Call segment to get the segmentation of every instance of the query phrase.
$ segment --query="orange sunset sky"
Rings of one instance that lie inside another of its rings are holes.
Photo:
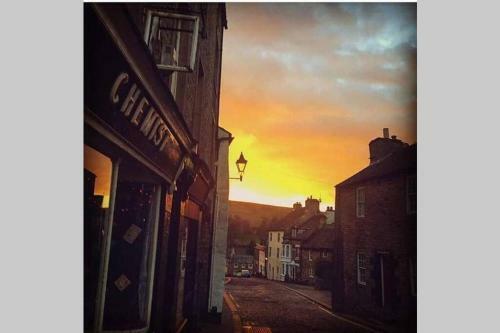
[[[242,182],[231,180],[230,199],[284,206],[290,206],[297,201],[303,202],[307,196],[322,197],[322,209],[334,204],[334,186],[369,164],[368,142],[382,134],[382,128],[389,127],[391,135],[396,135],[409,144],[416,142],[416,57],[417,47],[416,24],[416,4],[386,4],[272,3],[227,3],[228,28],[224,35],[220,124],[235,136],[230,148],[230,177],[237,177],[235,162],[241,151],[249,162]]]

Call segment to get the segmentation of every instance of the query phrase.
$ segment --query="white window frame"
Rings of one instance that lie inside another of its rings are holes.
[[[321,257],[323,258],[327,258],[328,256],[328,251],[324,251],[324,249],[321,253]]]
[[[200,17],[193,15],[188,15],[158,10],[149,9],[146,13],[146,19],[144,37],[146,44],[149,47],[150,34],[152,22],[152,18],[155,16],[166,18],[190,21],[194,22],[192,37],[190,60],[187,66],[175,66],[171,65],[157,64],[157,68],[161,70],[174,71],[188,72],[192,72],[194,69],[196,58],[197,47],[198,43],[199,27]]]
[[[418,184],[415,184],[415,192],[410,192],[410,181],[414,180],[416,183],[417,179],[416,175],[412,175],[407,177],[406,184],[406,194],[407,210],[407,214],[412,214],[416,213],[417,203],[417,192],[416,185]],[[415,197],[415,209],[413,210],[410,203],[411,202],[410,197],[410,196],[414,195]]]
[[[356,188],[356,217],[361,218],[366,217],[366,197],[365,188],[363,187],[360,187]],[[360,209],[360,205],[362,205],[362,210]],[[360,195],[362,192],[362,196]]]
[[[366,265],[366,256],[364,252],[358,252],[357,255],[357,280],[358,284],[363,285],[367,285],[366,276],[367,278],[367,270],[368,272]],[[362,276],[361,271],[364,271],[364,276],[365,280],[363,281],[361,277]],[[363,258],[363,262],[361,266],[361,263],[361,255]]]

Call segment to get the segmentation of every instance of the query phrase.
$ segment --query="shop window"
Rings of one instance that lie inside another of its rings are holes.
[[[160,181],[154,178],[144,169],[128,161],[122,161],[118,175],[109,253],[109,259],[102,326],[103,330],[126,330],[143,329],[148,327],[151,308],[151,294],[153,285],[154,267],[159,210],[160,188]]]
[[[101,252],[104,239],[103,239],[111,189],[112,163],[111,159],[98,151],[84,144],[84,331],[93,329],[95,318],[95,309],[101,260]]]

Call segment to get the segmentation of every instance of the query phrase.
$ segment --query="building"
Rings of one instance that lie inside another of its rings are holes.
[[[244,246],[233,246],[230,251],[228,261],[228,276],[240,276],[242,270],[247,270],[253,275],[255,271],[256,267],[254,267],[254,248],[248,245]]]
[[[314,285],[319,289],[331,289],[331,281],[333,277],[333,273],[332,264],[334,259],[333,252],[334,248],[333,244],[334,226],[326,223],[327,219],[325,219],[325,223],[320,225],[309,237],[302,242],[301,247],[302,248],[300,261],[301,273],[300,280],[306,282],[307,284]]]
[[[273,230],[272,231],[268,231],[267,250],[268,265],[267,270],[267,279],[273,280],[284,281],[284,276],[282,276],[282,272],[281,267],[282,267],[281,258],[281,254],[284,230]]]
[[[254,250],[255,248],[254,255],[254,272],[256,276],[260,277],[264,277],[266,274],[266,246],[260,244],[256,244]]]
[[[416,183],[417,161],[417,149],[416,144],[410,146],[393,136],[389,138],[388,130],[384,128],[384,137],[370,141],[370,165],[336,186],[336,211],[334,227],[335,252],[332,303],[335,311],[350,312],[381,320],[397,321],[407,326],[402,331],[416,331],[416,237],[417,223],[416,204],[417,192]]]
[[[209,302],[210,284],[219,279],[214,264],[215,213],[222,210],[216,200],[217,182],[219,98],[223,32],[227,28],[225,4],[87,3],[84,7],[84,308],[84,332],[116,331],[167,332],[195,330],[200,320],[207,318],[213,305]]]

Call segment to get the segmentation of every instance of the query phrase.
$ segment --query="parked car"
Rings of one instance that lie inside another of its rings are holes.
[[[251,277],[251,274],[249,270],[242,270],[241,272],[241,276],[244,277]]]

